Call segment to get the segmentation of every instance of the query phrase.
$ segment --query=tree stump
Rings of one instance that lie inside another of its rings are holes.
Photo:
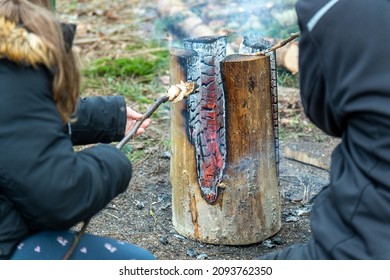
[[[197,92],[182,102],[172,104],[171,127],[172,152],[171,169],[173,225],[179,234],[200,242],[213,244],[242,245],[257,243],[277,233],[281,227],[280,204],[276,163],[273,112],[271,97],[270,61],[268,56],[249,56],[233,55],[225,57],[224,46],[225,38],[211,36],[188,41],[185,45],[188,49],[171,49],[171,62],[170,66],[171,80],[173,84],[186,80],[196,82],[198,86]]]

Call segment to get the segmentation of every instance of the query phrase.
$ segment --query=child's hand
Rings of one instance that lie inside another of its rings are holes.
[[[127,119],[126,126],[125,135],[128,134],[136,122],[137,120],[141,119],[143,115],[133,110],[130,107],[126,107],[127,111],[126,110]],[[151,119],[147,118],[149,119],[145,119],[136,133],[136,136],[138,136],[143,133],[146,129],[151,123]]]

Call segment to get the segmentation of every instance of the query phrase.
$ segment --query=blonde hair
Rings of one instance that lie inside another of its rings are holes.
[[[54,76],[52,84],[52,90],[53,98],[60,116],[64,122],[68,122],[72,120],[72,116],[76,110],[78,99],[80,95],[80,74],[77,61],[73,52],[66,49],[60,22],[51,10],[51,5],[49,0],[0,0],[0,15],[18,27],[22,27],[30,33],[32,33],[41,40],[47,51],[47,60],[40,62],[46,65],[48,60],[53,65],[47,65],[53,72]]]

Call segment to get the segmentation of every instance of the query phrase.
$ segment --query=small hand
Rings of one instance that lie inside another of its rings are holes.
[[[127,111],[126,112],[127,118],[125,134],[128,134],[132,128],[135,124],[137,120],[141,119],[143,115],[133,110],[129,107],[126,107]],[[138,136],[144,132],[148,128],[151,123],[151,119],[147,118],[149,119],[145,119],[136,133],[136,136]]]

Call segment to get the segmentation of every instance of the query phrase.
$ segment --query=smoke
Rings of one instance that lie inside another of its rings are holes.
[[[186,0],[179,1],[169,0],[159,0],[156,9],[157,16],[154,25],[156,36],[163,40],[168,40],[171,46],[180,47],[183,39],[190,37],[197,37],[213,35],[226,35],[229,43],[234,44],[244,37],[261,37],[273,39],[279,39],[287,37],[291,33],[298,32],[298,27],[295,10],[295,6],[296,0],[236,0],[228,1],[224,0],[204,1],[201,4]]]

